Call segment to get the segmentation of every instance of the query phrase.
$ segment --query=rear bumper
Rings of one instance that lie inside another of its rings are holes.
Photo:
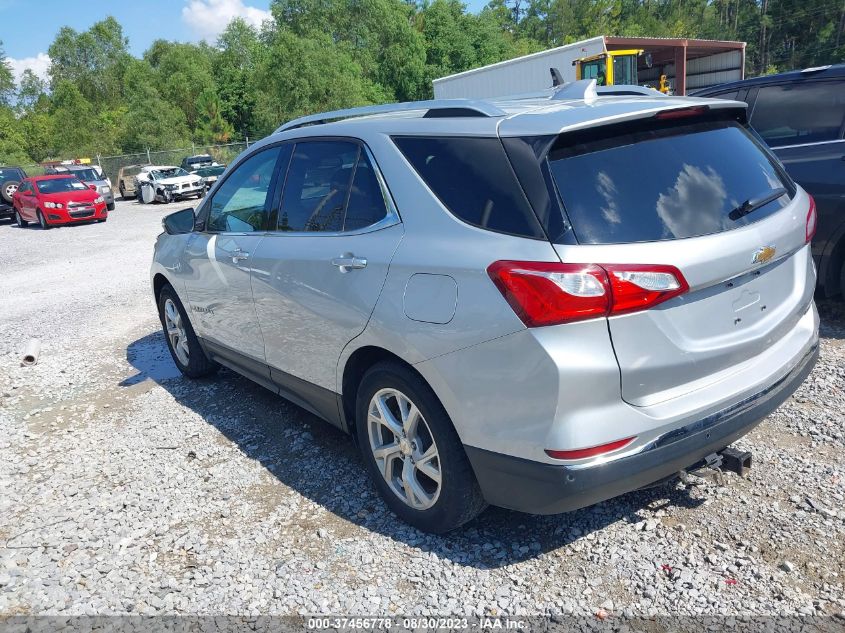
[[[553,514],[582,508],[643,487],[670,476],[700,461],[704,456],[722,449],[747,433],[785,401],[801,384],[813,368],[818,357],[818,346],[814,345],[791,371],[773,384],[727,408],[677,428],[655,439],[636,454],[588,467],[550,464],[524,459],[469,446],[465,448],[485,498],[491,504],[532,514]]]

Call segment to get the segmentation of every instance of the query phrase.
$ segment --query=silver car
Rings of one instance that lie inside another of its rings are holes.
[[[107,205],[107,210],[112,211],[115,209],[115,200],[110,180],[103,174],[99,167],[84,165],[71,165],[53,169],[46,172],[49,173],[70,173],[103,196]]]
[[[574,510],[722,460],[724,449],[759,423],[798,387],[816,363],[819,319],[813,300],[815,273],[809,246],[816,220],[814,204],[748,127],[743,103],[662,96],[641,87],[597,88],[586,80],[537,97],[498,101],[435,101],[339,111],[292,121],[246,151],[230,166],[197,209],[169,215],[156,246],[151,274],[155,298],[173,360],[187,377],[207,376],[224,364],[350,433],[360,446],[367,469],[385,502],[402,519],[425,531],[443,532],[464,524],[490,504],[542,515]]]

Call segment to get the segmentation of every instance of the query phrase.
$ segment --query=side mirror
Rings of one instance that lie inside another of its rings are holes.
[[[97,186],[93,184],[89,184],[88,187],[88,188],[92,190],[97,191]]]
[[[168,215],[163,218],[162,225],[166,233],[173,235],[189,233],[193,231],[195,226],[195,213],[193,208],[186,208]]]

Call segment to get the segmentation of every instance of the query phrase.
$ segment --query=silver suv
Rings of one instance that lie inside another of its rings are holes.
[[[388,506],[403,519],[425,531],[444,532],[471,520],[488,504],[544,515],[577,509],[653,483],[713,459],[783,402],[811,371],[817,357],[818,317],[813,300],[815,273],[809,246],[816,222],[814,203],[746,125],[745,103],[668,97],[635,87],[597,89],[586,80],[545,95],[506,101],[433,101],[333,112],[291,121],[238,157],[198,207],[169,215],[156,247],[151,274],[155,297],[173,359],[186,377],[206,376],[224,364],[352,434],[362,451],[367,469]]]

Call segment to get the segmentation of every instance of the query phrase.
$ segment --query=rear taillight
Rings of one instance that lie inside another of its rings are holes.
[[[809,200],[809,209],[806,217],[805,230],[805,243],[810,243],[816,232],[817,224],[817,214],[816,205],[813,197],[808,194]]]
[[[546,454],[553,458],[558,459],[571,460],[597,456],[621,449],[633,442],[636,437],[631,437],[605,444],[593,447],[570,450],[561,450],[545,449]]]
[[[615,265],[601,265],[608,273],[611,286],[613,302],[611,314],[621,314],[650,308],[686,292],[690,288],[678,269],[672,266],[660,265]]]
[[[687,291],[689,286],[677,267],[663,265],[573,264],[542,262],[498,261],[488,266],[488,274],[514,311],[527,327],[547,326],[627,313],[650,308]]]
[[[582,320],[606,315],[609,307],[609,285],[606,273],[602,268],[592,265],[535,262],[499,261],[488,266],[488,274],[518,316],[527,327],[535,327]]]

